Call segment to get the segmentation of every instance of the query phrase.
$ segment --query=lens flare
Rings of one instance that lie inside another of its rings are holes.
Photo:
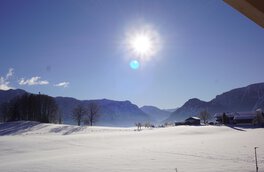
[[[138,61],[136,60],[132,60],[130,63],[130,65],[131,69],[135,69],[134,70],[138,69],[140,65]]]

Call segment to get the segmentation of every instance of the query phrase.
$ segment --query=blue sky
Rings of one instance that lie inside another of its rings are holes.
[[[67,96],[79,99],[97,99],[106,98],[116,100],[129,100],[139,106],[146,105],[153,105],[162,108],[173,108],[181,106],[187,100],[194,97],[207,101],[222,93],[231,89],[263,81],[264,47],[264,30],[253,22],[223,2],[216,0],[202,0],[198,1],[184,0],[180,1],[176,0],[111,0],[103,1],[87,0],[83,1],[61,0],[45,0],[41,1],[17,0],[0,0],[0,89],[19,88],[35,93],[39,92],[53,96]],[[159,34],[159,51],[147,60],[141,60],[135,55],[128,52],[124,43],[132,28],[136,30],[143,26],[149,26]],[[129,68],[131,60],[139,60],[140,65],[137,70]]]

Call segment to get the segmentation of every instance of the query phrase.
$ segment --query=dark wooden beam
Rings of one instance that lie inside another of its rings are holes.
[[[256,23],[263,28],[264,28],[264,0],[224,0],[224,2],[225,2],[243,14]]]

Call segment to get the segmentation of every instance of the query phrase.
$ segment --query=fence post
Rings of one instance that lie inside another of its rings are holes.
[[[256,149],[259,147],[254,147],[255,151],[255,158],[256,168],[256,172],[258,172],[258,165],[257,158],[257,154]]]

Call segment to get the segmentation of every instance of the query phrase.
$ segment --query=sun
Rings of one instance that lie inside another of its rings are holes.
[[[137,59],[139,63],[140,62],[145,62],[150,60],[160,51],[161,47],[161,41],[160,36],[156,29],[151,25],[145,24],[137,26],[138,25],[127,30],[126,34],[125,43],[125,48],[127,51],[127,53],[131,59]]]
[[[142,56],[146,56],[150,54],[153,48],[153,42],[151,41],[151,37],[149,35],[145,34],[141,34],[143,33],[139,34],[138,34],[131,38],[130,43],[131,48],[133,52],[142,57]]]

